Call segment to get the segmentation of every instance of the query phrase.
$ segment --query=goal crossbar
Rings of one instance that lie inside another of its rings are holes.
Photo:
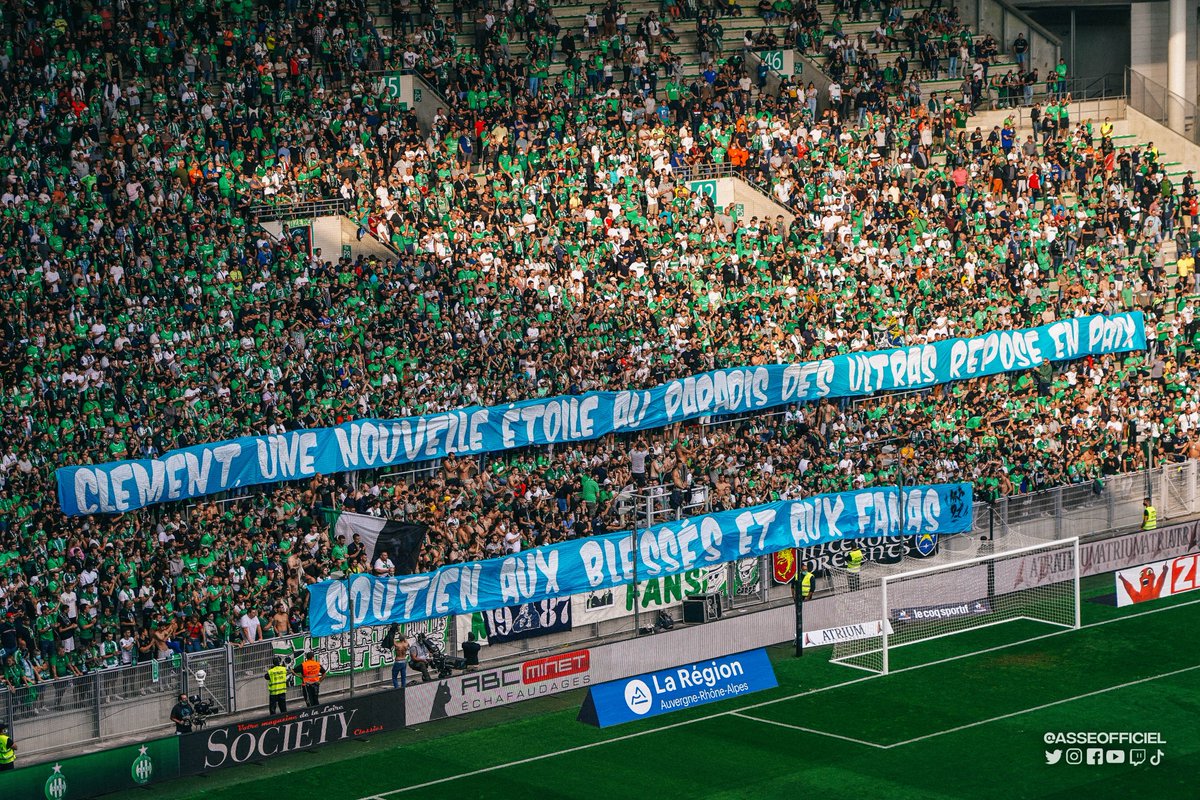
[[[1060,548],[1065,545],[1071,545],[1073,550],[1077,550],[1079,537],[1071,537],[1066,539],[1056,540],[995,552],[985,555],[948,562],[941,564],[880,577],[880,580],[893,582],[926,574],[975,565],[1022,555],[1026,553]],[[1075,562],[1075,571],[1079,570],[1078,558]]]
[[[961,559],[893,574],[868,577],[842,570],[847,586],[839,595],[843,603],[841,624],[877,619],[882,621],[878,635],[835,646],[832,661],[882,674],[888,674],[891,649],[1021,620],[1067,628],[1080,628],[1080,572],[1078,536]],[[1070,566],[1063,561],[1042,571],[1030,565],[1034,577],[1024,582],[1011,576],[1025,566],[1011,563],[1037,553],[1071,553]],[[1001,571],[1006,579],[1003,589],[996,587]],[[951,613],[952,606],[961,606],[961,613]],[[909,609],[911,613],[902,616],[899,609]],[[979,567],[986,567],[986,581]]]

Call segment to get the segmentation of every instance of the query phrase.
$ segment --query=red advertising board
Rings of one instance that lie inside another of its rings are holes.
[[[1200,552],[1116,571],[1117,604],[1122,607],[1200,589]]]

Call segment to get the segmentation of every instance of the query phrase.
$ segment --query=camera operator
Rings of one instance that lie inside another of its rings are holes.
[[[470,670],[479,665],[479,654],[481,647],[474,632],[468,633],[468,640],[462,644],[462,648],[464,659],[464,668]]]
[[[181,693],[177,702],[173,707],[171,711],[170,718],[176,727],[176,734],[180,735],[192,732],[193,724],[194,709],[189,698],[186,694]]]
[[[433,665],[431,652],[424,633],[418,635],[415,641],[409,649],[409,660],[413,668],[420,673],[425,682],[432,680],[430,676],[430,669]]]

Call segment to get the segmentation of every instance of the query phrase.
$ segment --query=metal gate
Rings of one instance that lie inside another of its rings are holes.
[[[220,714],[236,711],[236,695],[232,687],[232,672],[228,647],[220,649],[187,654],[184,660],[184,680],[185,690],[191,695],[198,695],[201,699],[215,704]]]

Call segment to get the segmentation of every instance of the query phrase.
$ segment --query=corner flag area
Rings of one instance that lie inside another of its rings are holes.
[[[344,800],[440,796],[468,798],[744,798],[799,797],[816,790],[821,798],[1062,798],[1195,797],[1200,769],[1200,639],[1200,599],[1184,595],[1121,609],[1111,604],[1112,576],[1084,580],[1083,627],[1053,631],[1020,621],[898,648],[888,675],[867,675],[829,661],[829,647],[794,656],[790,647],[772,648],[779,689],[602,731],[575,721],[584,693],[576,692],[269,761],[263,767],[247,767],[128,793],[129,798],[276,800],[281,796]]]

